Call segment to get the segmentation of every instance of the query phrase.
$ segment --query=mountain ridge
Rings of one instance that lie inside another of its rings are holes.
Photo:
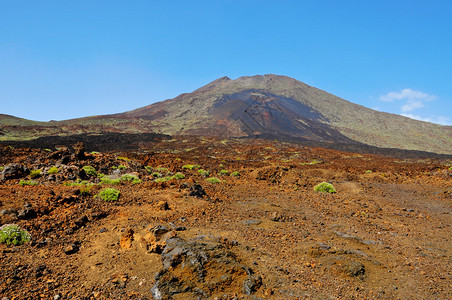
[[[34,131],[38,136],[47,135],[52,131],[52,126],[59,127],[52,132],[60,134],[70,133],[111,132],[133,133],[152,132],[174,135],[197,135],[235,137],[266,135],[287,135],[291,137],[324,142],[359,143],[380,147],[423,151],[452,154],[452,126],[443,126],[410,119],[405,117],[373,110],[346,100],[287,76],[270,74],[265,75],[245,76],[233,80],[226,76],[217,79],[189,93],[182,94],[174,98],[158,102],[126,112],[109,115],[94,116],[62,121],[26,125],[34,128],[27,129],[23,127],[20,134],[24,135],[27,131]],[[1,122],[0,130],[4,133],[13,130]]]

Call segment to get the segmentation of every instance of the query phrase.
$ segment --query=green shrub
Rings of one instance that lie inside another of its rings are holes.
[[[173,178],[178,179],[184,179],[185,177],[186,176],[182,173],[179,172],[175,174],[174,173]]]
[[[122,165],[120,165],[117,167],[119,170],[123,170],[126,169],[126,166]]]
[[[29,186],[38,185],[38,182],[31,180],[20,180],[19,184],[22,186],[29,185]]]
[[[86,186],[90,185],[89,186],[94,185],[92,184],[91,183],[87,181],[83,181],[79,179],[77,181],[73,182],[67,182],[63,183],[63,185],[68,186]]]
[[[0,171],[3,171],[4,169],[4,167],[2,166],[0,166]]]
[[[88,185],[84,186],[81,186],[80,191],[80,195],[84,196],[86,195],[90,195],[91,193],[91,185],[88,186]]]
[[[314,187],[314,191],[321,192],[332,193],[336,193],[336,191],[332,184],[326,182],[322,182]]]
[[[159,183],[168,181],[174,178],[171,176],[167,176],[159,178],[158,178],[153,181]]]
[[[366,170],[365,173],[367,174],[371,174],[373,172],[370,170]]]
[[[229,171],[225,170],[222,170],[218,173],[221,175],[229,175]]]
[[[210,172],[206,170],[202,169],[201,169],[199,170],[198,171],[198,172],[201,176],[206,177],[210,175]]]
[[[232,172],[230,176],[236,177],[240,177],[240,173],[237,171],[233,171],[235,172]]]
[[[221,180],[216,177],[210,177],[212,178],[207,178],[206,181],[213,184],[221,183]]]
[[[32,170],[30,173],[30,178],[32,178],[33,179],[41,176],[41,170],[39,169],[35,170]]]
[[[150,176],[160,178],[162,177],[162,174],[158,172],[154,172],[150,174],[152,175]]]
[[[148,173],[152,173],[153,171],[153,167],[149,166],[146,166],[145,168]]]
[[[112,188],[107,188],[103,190],[97,195],[103,200],[109,202],[118,200],[120,195],[120,191],[117,190]]]
[[[450,169],[448,170],[452,170],[452,166],[448,168]]]
[[[128,161],[126,162],[130,161],[130,159],[126,157],[117,157],[118,160]]]
[[[201,167],[198,165],[188,164],[183,166],[182,165],[182,169],[188,169],[192,170],[193,169],[197,169],[195,168],[199,169]]]
[[[100,154],[100,152],[94,151],[91,152],[92,155],[96,155]]]
[[[100,179],[100,183],[103,184],[116,185],[120,183],[120,179],[111,179],[107,177],[103,177]]]
[[[159,167],[155,168],[155,171],[160,172],[166,172],[169,170],[167,168],[163,167]]]
[[[1,227],[0,228],[0,243],[6,244],[9,245],[21,245],[25,243],[26,242],[30,241],[31,237],[31,235],[25,230],[21,230],[17,225],[13,224],[8,224]]]
[[[121,181],[133,182],[131,183],[135,184],[143,182],[137,177],[133,175],[129,174],[126,174],[121,177]]]
[[[53,166],[52,166],[47,173],[50,174],[54,174],[58,173],[59,169],[57,167]]]
[[[87,165],[89,166],[86,166],[82,167],[82,168],[88,176],[91,176],[96,177],[97,175],[97,173],[94,167]]]

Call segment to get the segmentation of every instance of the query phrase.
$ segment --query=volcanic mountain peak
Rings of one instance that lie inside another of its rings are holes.
[[[232,80],[226,76],[218,79],[190,93],[186,93],[173,98],[120,114],[91,117],[44,124],[24,124],[27,128],[9,127],[0,120],[0,132],[5,136],[23,135],[29,132],[29,136],[37,133],[41,135],[57,134],[101,132],[135,133],[146,132],[156,132],[173,135],[196,135],[230,137],[261,137],[278,138],[336,143],[357,144],[365,144],[379,147],[418,150],[448,154],[452,154],[452,127],[439,125],[413,120],[400,116],[376,111],[350,102],[286,76],[267,74],[268,75],[245,76]]]

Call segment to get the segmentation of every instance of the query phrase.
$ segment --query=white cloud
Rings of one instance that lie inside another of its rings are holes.
[[[417,120],[422,121],[443,125],[452,125],[452,121],[451,118],[443,116],[439,116],[427,117],[425,118],[417,115],[402,113],[401,115],[409,118]]]
[[[385,95],[381,95],[379,98],[380,101],[387,102],[391,102],[402,101],[403,104],[400,107],[400,111],[403,113],[407,113],[425,107],[425,103],[432,101],[437,99],[437,97],[420,91],[413,90],[409,88],[405,88],[398,92],[390,92]]]
[[[417,109],[424,107],[424,105],[422,101],[420,100],[416,100],[410,99],[406,101],[406,102],[401,108],[401,110],[403,113],[410,112]]]
[[[388,94],[380,96],[379,100],[381,101],[388,102],[393,102],[397,100],[418,101],[422,102],[423,101],[431,101],[436,99],[437,97],[433,95],[429,95],[429,94],[418,91],[413,90],[409,88],[405,88],[407,89],[403,89],[399,92],[389,92]]]

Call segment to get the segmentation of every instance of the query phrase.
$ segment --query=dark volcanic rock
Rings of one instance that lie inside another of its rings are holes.
[[[11,164],[9,164],[5,166],[3,170],[0,174],[0,179],[2,180],[15,179],[21,178],[27,175],[28,175],[29,171],[25,166],[15,163]]]
[[[206,194],[205,190],[203,189],[201,185],[197,184],[194,184],[190,189],[190,196],[194,196],[199,198],[203,198]]]
[[[163,269],[156,276],[156,284],[152,287],[151,292],[155,299],[167,299],[177,294],[178,296],[190,298],[194,297],[205,298],[213,297],[218,294],[221,295],[228,294],[241,293],[249,295],[257,291],[262,283],[262,279],[254,274],[251,269],[244,265],[236,255],[224,246],[216,242],[194,240],[188,241],[175,237],[167,240],[167,244],[162,254]]]

